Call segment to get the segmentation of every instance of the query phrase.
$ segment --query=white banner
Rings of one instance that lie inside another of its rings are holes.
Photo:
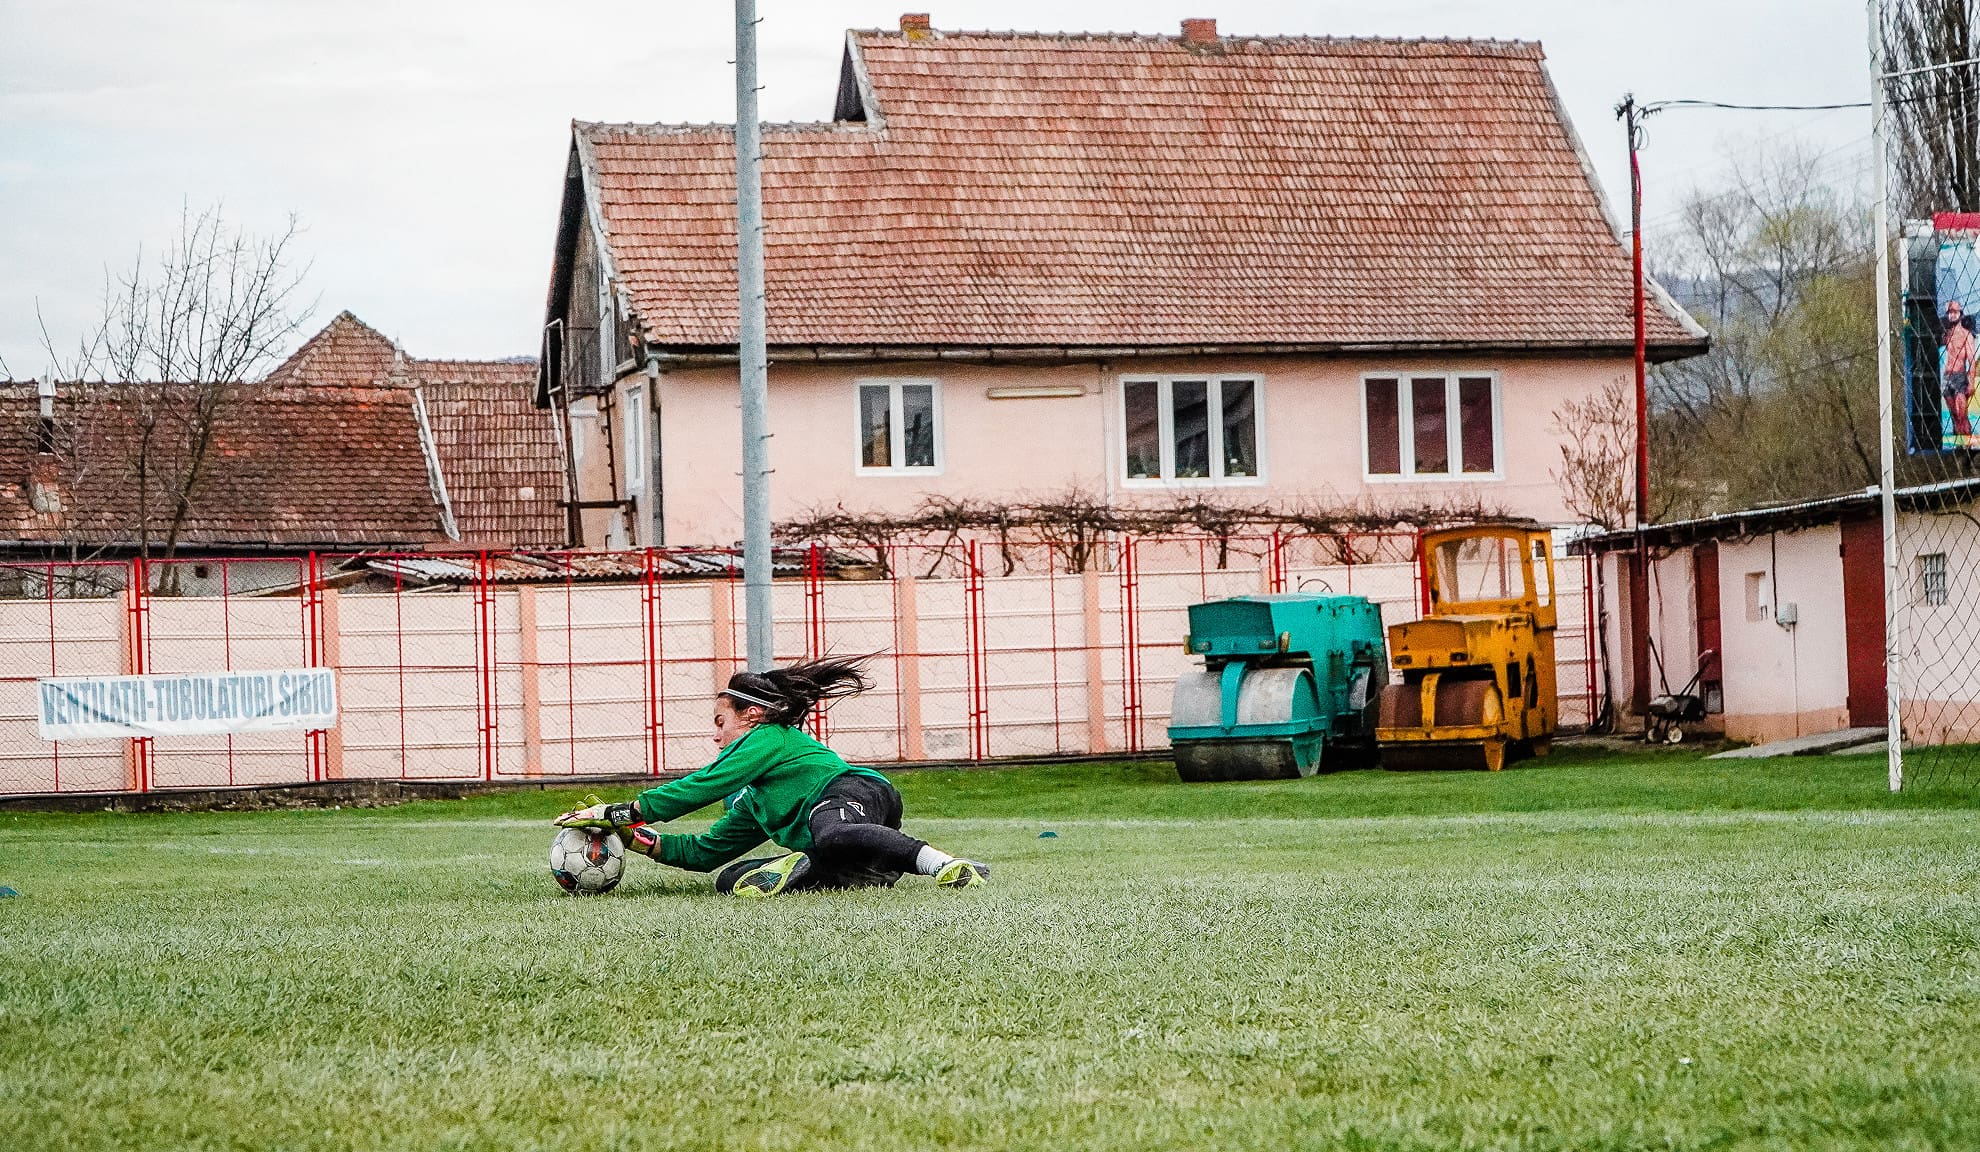
[[[336,724],[336,683],[331,669],[292,669],[201,674],[44,678],[39,680],[39,731],[43,740],[62,740],[324,729]]]

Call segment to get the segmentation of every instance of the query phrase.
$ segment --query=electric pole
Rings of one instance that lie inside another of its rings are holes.
[[[1631,220],[1630,230],[1633,280],[1634,374],[1636,426],[1635,485],[1635,518],[1639,533],[1649,522],[1649,434],[1648,427],[1645,294],[1641,229],[1642,189],[1639,154],[1642,138],[1642,120],[1646,112],[1629,93],[1616,110],[1626,124],[1630,174]]]
[[[736,168],[738,247],[739,338],[738,353],[742,434],[743,544],[747,668],[757,673],[774,665],[774,643],[767,409],[767,365],[764,248],[761,190],[761,123],[759,115],[755,0],[736,0]]]
[[[1646,297],[1643,265],[1641,227],[1642,184],[1638,151],[1642,142],[1642,121],[1647,110],[1638,104],[1631,92],[1615,110],[1625,122],[1630,166],[1630,228],[1633,288],[1633,350],[1636,446],[1635,451],[1635,548],[1629,592],[1630,628],[1631,709],[1643,710],[1648,702],[1649,584],[1649,557],[1646,533],[1650,518],[1649,451],[1646,339]]]

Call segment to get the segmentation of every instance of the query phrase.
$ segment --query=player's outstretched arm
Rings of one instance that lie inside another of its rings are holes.
[[[569,828],[594,828],[624,831],[644,823],[634,802],[607,803],[594,795],[588,795],[586,807],[565,812],[552,820],[555,826]]]
[[[628,842],[630,848],[664,864],[690,871],[705,872],[712,871],[765,842],[768,834],[754,820],[736,810],[730,810],[701,834],[656,834],[649,826],[636,830]]]

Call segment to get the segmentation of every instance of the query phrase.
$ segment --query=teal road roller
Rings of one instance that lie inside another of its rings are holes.
[[[1319,770],[1367,765],[1374,759],[1375,707],[1389,675],[1379,606],[1360,596],[1280,594],[1243,596],[1191,605],[1186,649],[1205,663],[1176,680],[1169,733],[1180,778],[1191,782],[1309,777]]]

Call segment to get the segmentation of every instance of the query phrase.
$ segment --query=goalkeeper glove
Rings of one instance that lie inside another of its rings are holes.
[[[588,795],[586,807],[566,812],[556,818],[553,822],[556,826],[566,828],[594,828],[624,831],[645,823],[635,804],[630,802],[607,804],[595,795]]]

